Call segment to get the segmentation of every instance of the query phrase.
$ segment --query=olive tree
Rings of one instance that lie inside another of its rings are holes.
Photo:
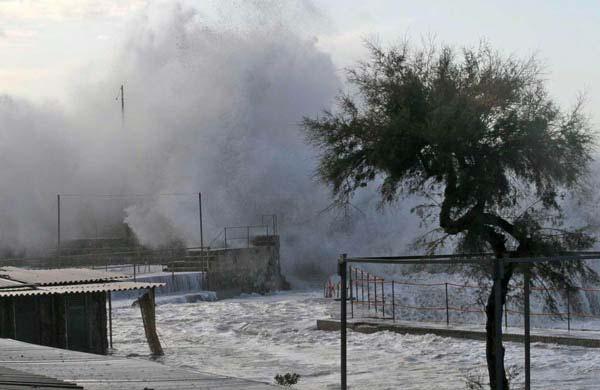
[[[318,175],[331,186],[338,202],[346,202],[358,190],[369,185],[377,186],[383,204],[397,201],[403,195],[419,196],[424,202],[414,209],[427,221],[435,224],[439,236],[426,238],[431,250],[449,239],[457,251],[491,251],[497,257],[541,256],[588,248],[594,240],[582,230],[569,227],[562,216],[562,199],[578,188],[585,178],[591,158],[594,136],[580,100],[569,110],[561,109],[549,95],[540,62],[534,57],[524,58],[503,55],[486,45],[458,50],[446,46],[432,46],[414,49],[405,44],[387,49],[369,44],[370,58],[347,71],[350,93],[340,94],[335,111],[325,111],[318,118],[304,118],[303,124],[308,139],[320,152]],[[577,280],[595,278],[595,273],[585,262],[535,264],[531,269],[533,283],[547,287],[571,288]],[[496,355],[494,348],[495,326],[495,302],[491,292],[486,301],[487,360],[491,389],[495,388],[495,359],[504,360],[504,348]],[[503,306],[514,275],[521,272],[517,265],[511,264],[505,268],[501,282]],[[490,267],[483,264],[474,271],[490,277]],[[553,304],[552,295],[548,293],[548,303]]]

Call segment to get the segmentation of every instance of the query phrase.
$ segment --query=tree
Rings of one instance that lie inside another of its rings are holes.
[[[581,250],[589,247],[594,240],[582,230],[567,226],[561,212],[564,197],[579,187],[585,178],[593,149],[593,134],[581,100],[569,111],[562,110],[549,96],[539,61],[534,57],[524,59],[503,55],[483,43],[479,47],[456,50],[448,46],[413,49],[406,44],[386,50],[369,44],[370,59],[348,70],[348,81],[355,94],[340,94],[336,112],[326,111],[320,117],[303,119],[308,140],[321,151],[318,169],[319,178],[330,184],[338,201],[346,203],[356,191],[373,183],[379,188],[382,204],[397,201],[401,195],[415,194],[426,200],[414,210],[428,222],[437,221],[439,238],[426,238],[430,251],[450,238],[458,251],[492,251],[496,257],[552,255],[566,250]],[[584,262],[537,264],[531,268],[533,284],[546,287],[573,288],[575,281],[597,277],[594,271]],[[494,353],[495,319],[495,303],[491,292],[486,303],[486,353],[491,389],[495,388],[495,359],[504,360],[504,347],[498,356]],[[503,306],[514,274],[523,271],[515,265],[508,265],[501,280]],[[489,278],[492,270],[482,264],[474,271]],[[554,297],[548,292],[546,296],[549,305],[554,306]]]

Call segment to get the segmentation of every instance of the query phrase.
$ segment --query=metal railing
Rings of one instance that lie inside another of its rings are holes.
[[[494,321],[491,327],[493,334],[490,347],[496,357],[493,367],[489,367],[494,378],[495,388],[500,389],[504,388],[504,364],[503,359],[504,351],[502,344],[503,336],[502,322],[503,310],[503,300],[502,285],[504,272],[506,265],[519,266],[523,272],[523,309],[524,325],[523,330],[525,385],[525,390],[531,389],[530,318],[531,266],[541,263],[565,263],[590,260],[600,260],[600,252],[565,252],[556,256],[524,257],[509,257],[497,258],[490,254],[457,254],[426,256],[397,256],[375,257],[349,257],[344,254],[340,256],[338,263],[338,273],[340,277],[340,367],[340,386],[342,390],[347,390],[347,306],[350,302],[352,311],[353,289],[348,286],[349,277],[347,268],[353,264],[357,264],[432,265],[442,265],[450,266],[464,264],[474,264],[485,265],[492,269],[493,290],[490,301],[493,305],[492,317]]]
[[[224,244],[225,248],[227,248],[240,242],[240,241],[245,242],[245,247],[250,248],[253,239],[259,236],[264,236],[269,237],[275,234],[271,230],[271,234],[269,229],[269,225],[248,225],[246,226],[237,226],[225,227],[223,231],[224,233]],[[263,234],[256,234],[257,231],[265,233]]]
[[[361,268],[355,267],[348,267],[347,295],[353,297],[350,301],[351,317],[360,316],[385,320],[412,320],[407,314],[416,311],[420,312],[443,313],[438,319],[427,318],[428,322],[445,322],[448,326],[452,323],[462,324],[473,323],[471,316],[460,316],[461,312],[485,316],[485,307],[476,302],[469,304],[456,305],[453,291],[478,290],[484,289],[489,291],[490,286],[481,286],[448,282],[422,283],[411,281],[399,281],[375,275]],[[600,314],[582,311],[573,303],[573,294],[578,292],[591,293],[600,293],[600,288],[596,288],[575,286],[572,290],[547,289],[536,287],[530,287],[532,295],[536,292],[555,293],[564,297],[564,304],[561,310],[553,312],[530,312],[530,317],[548,317],[565,322],[567,330],[591,330],[587,324],[585,328],[572,327],[575,319],[591,319],[600,320]],[[438,290],[440,294],[433,294],[439,298],[438,305],[428,306],[412,305],[404,304],[402,298],[406,298],[407,291],[397,291],[400,286],[408,286],[417,288]],[[510,319],[516,317],[523,317],[523,309],[510,304],[508,299],[504,309],[504,327],[508,328]],[[327,282],[324,287],[324,297],[340,299],[340,282],[335,283]],[[359,308],[360,312],[355,312],[355,307]],[[459,317],[455,316],[451,313],[458,313]]]

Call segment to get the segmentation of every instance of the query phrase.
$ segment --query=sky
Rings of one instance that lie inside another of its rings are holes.
[[[582,91],[588,95],[587,109],[596,124],[600,116],[599,6],[590,1],[568,2],[467,1],[245,0],[174,0],[163,2],[141,0],[0,0],[0,156],[3,162],[0,172],[0,247],[29,247],[33,241],[53,246],[56,193],[136,193],[151,194],[206,191],[206,213],[217,216],[206,225],[216,238],[222,227],[251,223],[257,214],[285,214],[287,240],[281,246],[294,248],[298,263],[321,258],[335,259],[340,248],[367,253],[372,248],[386,254],[403,251],[423,226],[409,211],[416,199],[405,199],[382,213],[376,209],[376,183],[353,199],[356,210],[330,210],[330,191],[314,179],[315,151],[307,145],[298,124],[303,115],[314,116],[331,105],[338,90],[349,88],[343,84],[344,69],[367,57],[364,40],[378,41],[383,47],[407,40],[416,44],[431,39],[454,46],[474,46],[483,40],[507,55],[528,56],[535,53],[544,64],[551,94],[564,106],[572,105]],[[152,199],[115,206],[114,215],[107,212],[103,203],[73,203],[70,210],[73,234],[88,235],[101,223],[126,222],[145,243],[161,244],[175,235],[193,244],[198,230],[195,202],[181,203]],[[122,82],[126,89],[126,121],[121,122],[120,105],[115,99]]]
[[[527,55],[536,53],[546,66],[551,92],[560,103],[569,106],[581,92],[587,96],[589,110],[595,122],[600,118],[600,42],[600,4],[594,1],[483,1],[461,0],[452,1],[344,0],[304,0],[299,2],[314,9],[314,23],[298,22],[306,35],[314,37],[320,48],[331,55],[340,71],[365,56],[364,39],[377,40],[384,44],[392,44],[407,38],[416,42],[427,36],[455,46],[473,45],[483,38],[507,54]],[[0,92],[36,100],[56,100],[63,103],[75,98],[74,82],[81,84],[81,75],[101,78],[104,67],[120,46],[127,30],[148,4],[148,0],[0,0]],[[204,13],[218,12],[219,1],[188,1]],[[277,2],[252,0],[267,7],[276,7]]]

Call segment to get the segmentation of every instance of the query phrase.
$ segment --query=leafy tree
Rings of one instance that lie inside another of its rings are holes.
[[[426,201],[414,209],[428,222],[437,221],[437,236],[425,236],[429,251],[434,251],[449,238],[459,252],[491,251],[498,257],[518,257],[556,254],[562,251],[587,249],[594,241],[582,230],[567,227],[562,214],[563,197],[580,186],[587,172],[593,146],[593,134],[580,99],[572,110],[562,110],[549,96],[539,61],[534,57],[524,59],[502,55],[485,44],[459,51],[446,46],[414,49],[406,45],[385,50],[370,44],[370,59],[349,70],[347,78],[354,94],[341,94],[335,112],[326,111],[318,118],[305,118],[303,123],[308,139],[321,153],[318,171],[320,178],[330,184],[338,201],[347,203],[355,191],[372,183],[378,185],[383,204],[397,201],[401,195],[416,194]],[[575,281],[597,277],[594,271],[582,262],[536,264],[531,268],[533,284],[546,287],[572,288]],[[504,347],[498,356],[494,353],[495,303],[491,293],[486,302],[487,361],[491,387],[495,388],[494,366],[497,358],[504,361]],[[512,277],[522,269],[515,265],[507,265],[501,283],[504,306]],[[491,271],[487,261],[473,271],[490,279]],[[554,297],[547,292],[548,304],[554,305]]]

